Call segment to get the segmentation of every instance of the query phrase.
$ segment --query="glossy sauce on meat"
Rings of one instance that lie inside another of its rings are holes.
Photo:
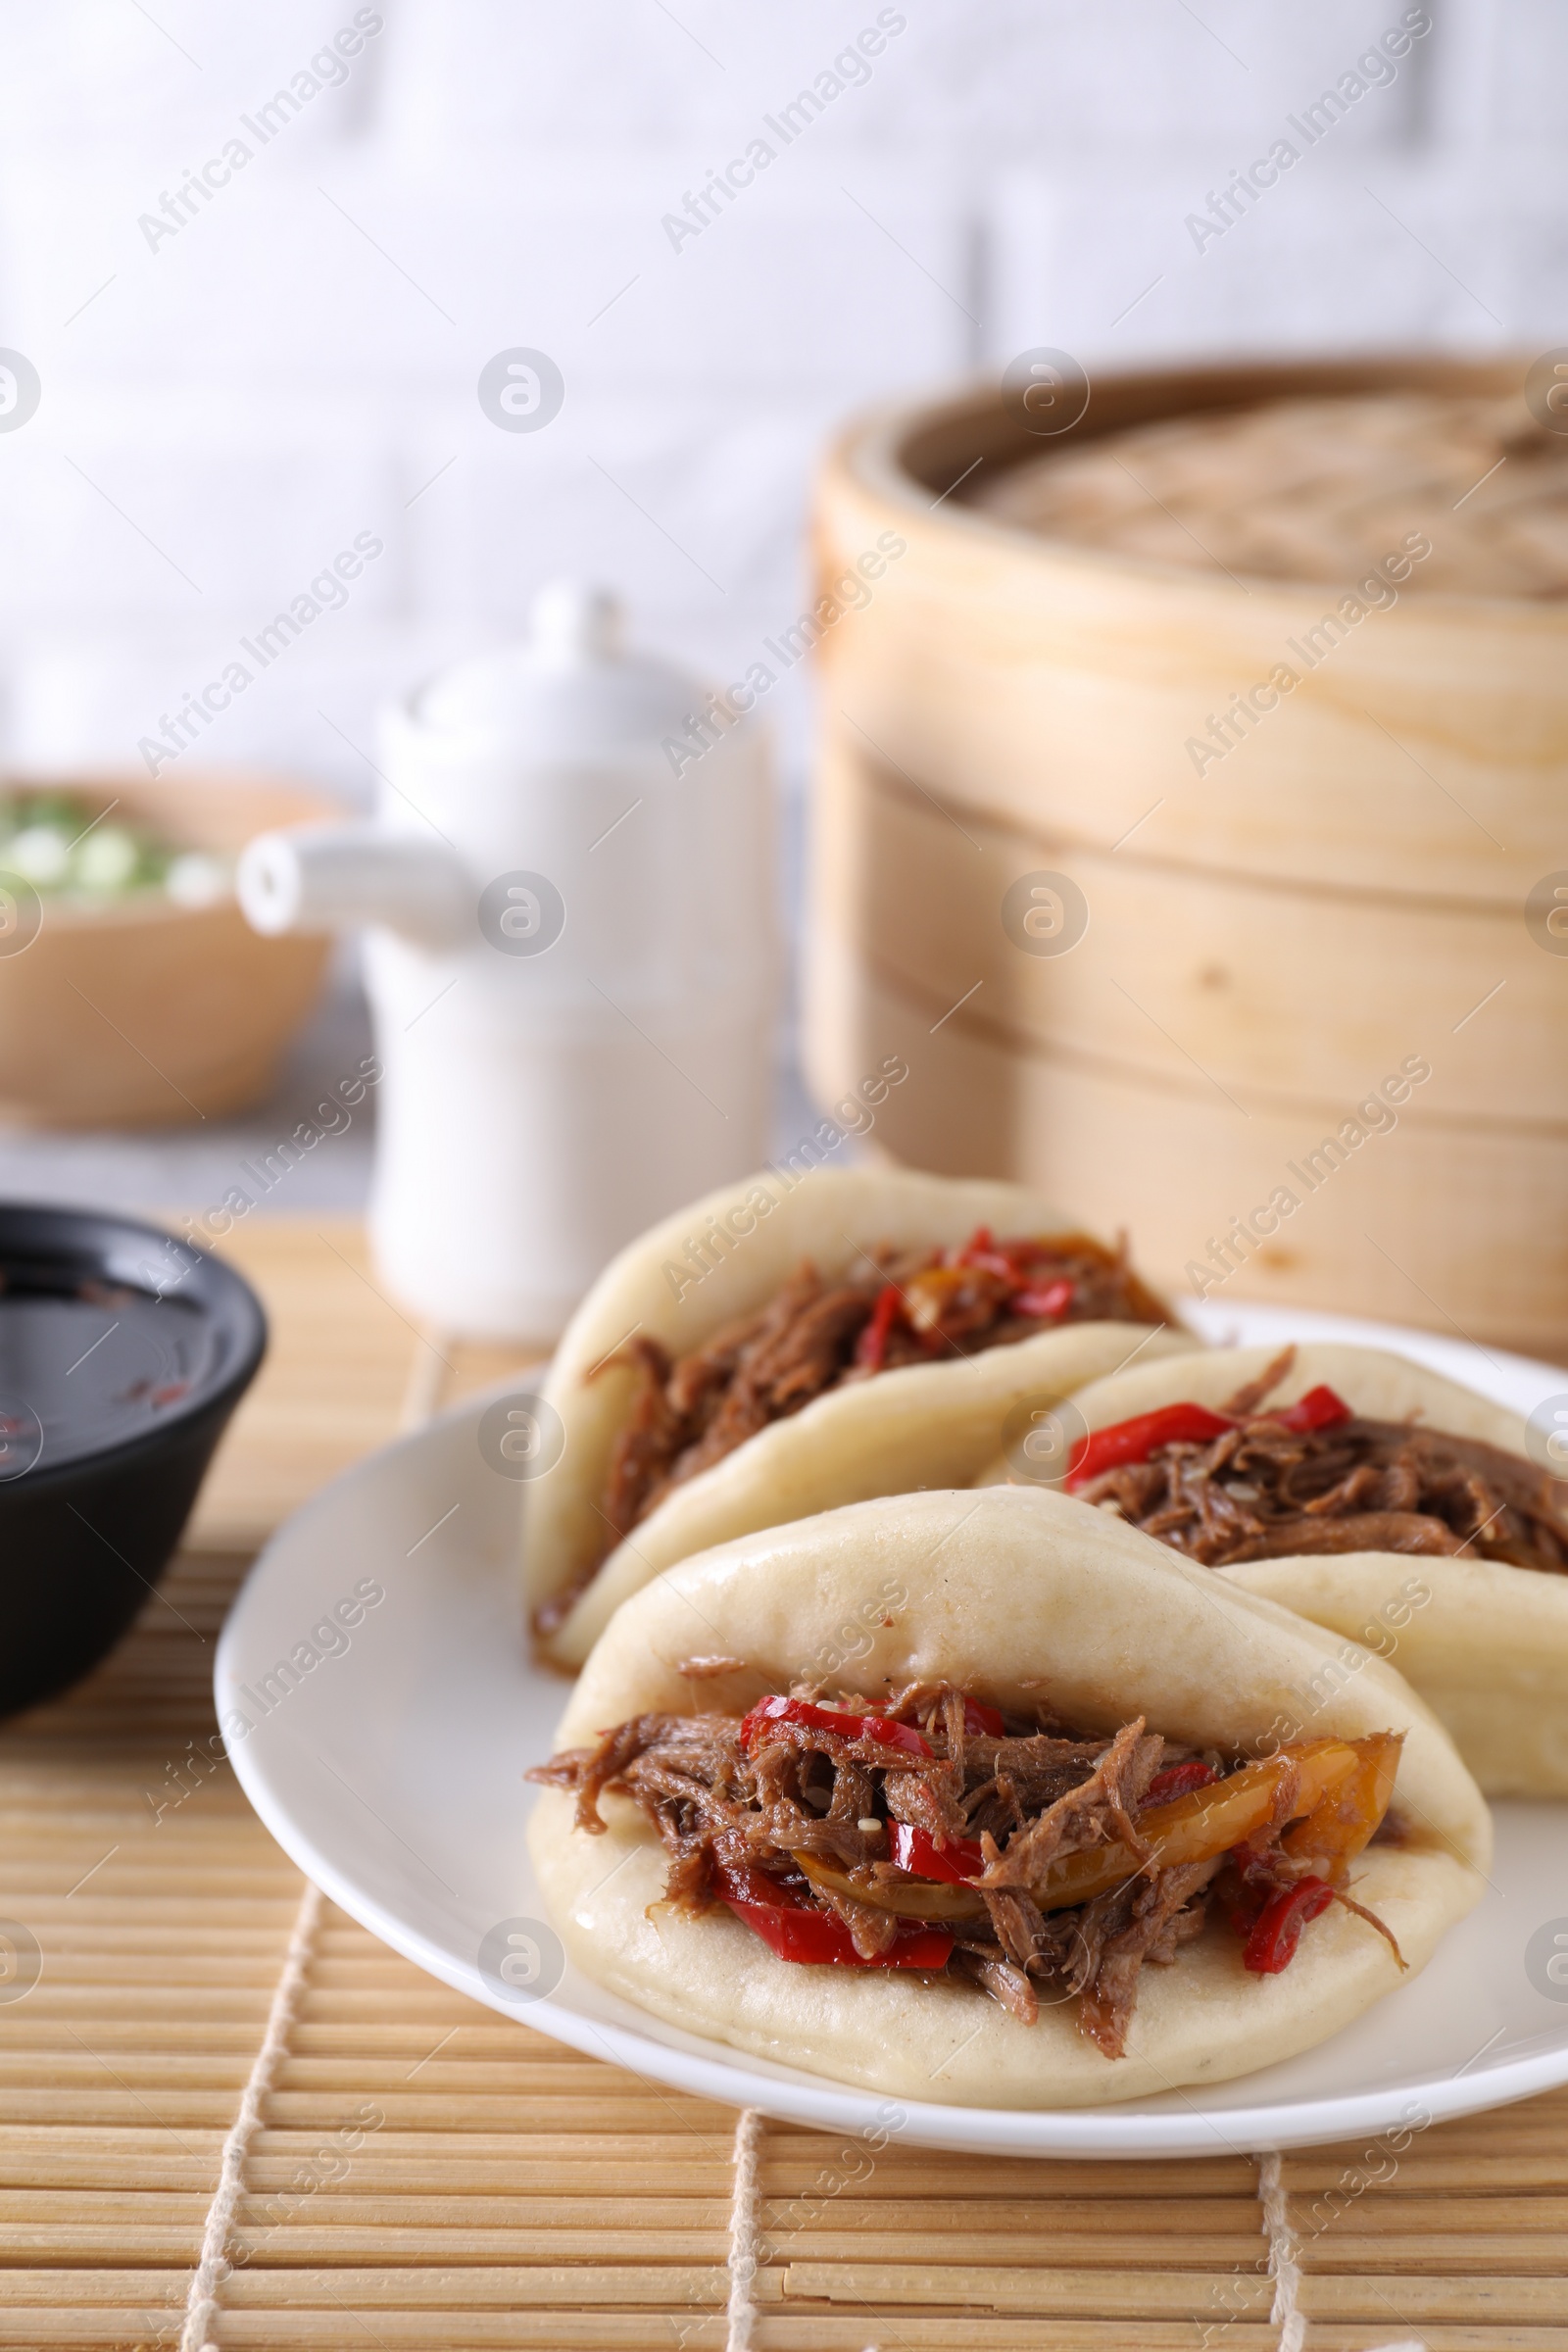
[[[634,1339],[612,1361],[636,1367],[638,1389],[614,1449],[604,1509],[618,1539],[649,1514],[671,1487],[699,1474],[774,1420],[787,1417],[831,1389],[885,1371],[988,1350],[1074,1322],[1100,1319],[1164,1324],[1168,1312],[1132,1270],[1126,1255],[1079,1234],[1033,1242],[996,1244],[984,1232],[959,1250],[896,1250],[885,1245],[863,1253],[863,1264],[849,1279],[829,1280],[803,1261],[763,1309],[719,1330],[699,1349],[677,1359],[651,1338]]]
[[[1156,1448],[1148,1460],[1108,1471],[1079,1491],[1081,1500],[1112,1506],[1129,1523],[1200,1563],[1216,1567],[1286,1555],[1371,1551],[1488,1558],[1558,1574],[1568,1569],[1568,1522],[1555,1482],[1522,1457],[1483,1442],[1422,1427],[1355,1416],[1310,1434],[1291,1432],[1264,1414],[1204,1444],[1172,1444]]]
[[[668,1862],[664,1901],[698,1915],[726,1903],[786,1958],[899,1966],[898,1944],[923,1922],[940,1929],[933,1971],[974,1984],[1026,2026],[1037,2021],[1041,1998],[1076,1999],[1079,2028],[1109,2059],[1122,2055],[1144,1965],[1169,1965],[1204,1926],[1212,1891],[1239,1933],[1250,1936],[1269,1905],[1309,1890],[1341,1902],[1344,1868],[1382,1823],[1400,1742],[1395,1734],[1354,1744],[1322,1740],[1228,1776],[1224,1760],[1170,1743],[1137,1718],[1110,1736],[1076,1731],[1046,1716],[1005,1718],[946,1684],[913,1684],[881,1699],[766,1698],[747,1716],[642,1714],[605,1732],[595,1747],[563,1752],[527,1778],[576,1795],[576,1828],[603,1835],[600,1797],[607,1791],[632,1800],[659,1834]],[[1307,1799],[1302,1756],[1337,1747],[1343,1765],[1332,1803]],[[1219,1799],[1250,1802],[1242,1844],[1235,1826],[1215,1830]],[[1155,1776],[1199,1783],[1170,1806]],[[1197,1828],[1183,1852],[1167,1825],[1182,1811]],[[918,1727],[919,1738],[895,1747],[891,1726]],[[803,1913],[815,1937],[804,1946]]]

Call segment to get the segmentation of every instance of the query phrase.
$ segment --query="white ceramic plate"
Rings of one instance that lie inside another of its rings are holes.
[[[341,1477],[288,1523],[255,1564],[220,1641],[216,1676],[219,1712],[241,1784],[264,1822],[302,1869],[371,1932],[447,1984],[567,2043],[665,2084],[807,2125],[956,2149],[1049,2156],[1209,2155],[1419,2131],[1428,2123],[1520,2098],[1568,2080],[1568,1981],[1557,1986],[1544,1965],[1557,1929],[1567,1949],[1568,1805],[1499,1804],[1494,1877],[1481,1906],[1446,1938],[1431,1966],[1337,2037],[1285,2064],[1220,2086],[1084,2111],[1011,2112],[884,2100],[667,2028],[567,1968],[558,1981],[526,1847],[524,1768],[550,1754],[565,1686],[525,1662],[514,1559],[520,1489],[489,1468],[477,1442],[485,1397],[391,1446]],[[1568,1388],[1564,1371],[1437,1338],[1340,1318],[1238,1307],[1196,1315],[1212,1340],[1342,1339],[1394,1348],[1525,1411]],[[385,1594],[366,1606],[354,1593],[363,1582]],[[294,1657],[295,1683],[275,1671]]]

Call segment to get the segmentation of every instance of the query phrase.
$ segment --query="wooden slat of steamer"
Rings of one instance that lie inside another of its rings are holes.
[[[1568,752],[1568,615],[1560,606],[1447,597],[1372,612],[1224,760],[1198,776],[1186,743],[1282,661],[1306,668],[1287,648],[1334,608],[1333,591],[1145,564],[1061,546],[971,511],[957,497],[932,502],[979,459],[990,468],[1044,446],[1010,421],[994,390],[933,410],[886,412],[855,427],[830,457],[817,488],[815,534],[819,585],[826,590],[889,530],[906,543],[859,610],[849,610],[822,635],[825,704],[939,794],[1108,849],[1141,819],[1146,855],[1244,872],[1518,904],[1534,880],[1563,863],[1558,791]],[[1275,396],[1300,386],[1330,390],[1411,380],[1516,390],[1518,372],[1484,364],[1170,370],[1097,380],[1084,433],[1146,416]]]
[[[1031,1048],[984,1018],[982,995],[957,1010],[934,995],[918,1000],[870,971],[858,948],[822,928],[816,932],[808,1068],[814,1091],[829,1106],[889,1054],[903,1054],[911,1072],[879,1109],[872,1141],[897,1159],[944,1173],[1015,1177],[1079,1211],[1100,1231],[1128,1227],[1144,1271],[1165,1285],[1177,1304],[1194,1290],[1183,1269],[1284,1185],[1301,1204],[1207,1297],[1350,1310],[1490,1342],[1559,1361],[1568,1359],[1568,1144],[1486,1126],[1419,1130],[1412,1120],[1363,1143],[1312,1190],[1288,1170],[1338,1131],[1339,1105],[1288,1115],[1259,1101],[1253,1107],[1198,1079],[1193,1090],[1156,1084],[1059,1051]]]
[[[534,2346],[548,2352],[723,2346],[732,2115],[566,2051],[427,1981],[328,1905],[305,2004],[249,2167],[217,2337],[221,2346]],[[0,1886],[22,1888],[47,1956],[44,1981],[0,2018],[0,2346],[172,2344],[226,2124],[254,2054],[300,1885],[221,1769],[157,1817],[145,1794],[211,1726],[200,1676],[186,1678],[170,1738],[138,1728],[140,1703],[162,1690],[178,1642],[205,1661],[239,1561],[181,1562],[167,1588],[187,1629],[153,1633],[157,1603],[108,1668],[73,1699],[0,1731]],[[1232,2352],[1274,2352],[1254,2166],[1242,2156],[1106,2166],[974,2160],[891,2144],[873,2154],[835,2135],[769,2126],[762,2135],[759,2352],[1186,2352],[1206,2338]],[[1362,2145],[1290,2155],[1284,2174],[1307,2259],[1313,2352],[1360,2352],[1390,2339],[1418,2289],[1431,2352],[1564,2352],[1568,2331],[1548,2316],[1568,2182],[1568,2094],[1417,2135],[1395,2178],[1315,2218]],[[319,2154],[368,2104],[382,2115],[329,2179]],[[303,1234],[295,1257],[275,1236],[257,1254],[301,1280],[320,1249]],[[261,1492],[241,1462],[230,1493]],[[317,1444],[348,1444],[347,1418]]]
[[[813,835],[813,905],[821,924],[856,944],[877,973],[942,1006],[982,985],[976,1006],[994,1026],[1192,1091],[1208,1081],[1282,1108],[1302,1101],[1346,1114],[1408,1055],[1425,1054],[1432,1076],[1407,1094],[1401,1117],[1495,1121],[1568,1134],[1568,959],[1542,952],[1517,906],[1325,891],[1170,867],[1142,858],[1140,836],[1114,854],[981,816],[885,765],[843,725],[828,728],[820,751]],[[1088,931],[1061,956],[1026,954],[1003,926],[1004,898],[1018,878],[1044,870],[1065,873],[1088,901]]]

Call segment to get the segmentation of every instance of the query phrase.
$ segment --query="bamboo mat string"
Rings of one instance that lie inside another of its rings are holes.
[[[321,1915],[321,1891],[308,1881],[303,1893],[269,2014],[266,2031],[222,2152],[219,2180],[205,2223],[200,2260],[191,2280],[178,2352],[218,2352],[209,2335],[218,2316],[220,2293],[231,2268],[226,2253],[229,2232],[243,2188],[246,2153],[261,2121],[261,2105],[287,2051],[288,2036],[310,1966]],[[424,1426],[438,1411],[450,1366],[442,1334],[425,1334],[411,1363],[399,1419],[405,1433]],[[749,2326],[741,2349],[746,2352],[751,2340]]]
[[[1304,2352],[1306,2321],[1299,2308],[1301,2274],[1297,2257],[1297,2243],[1291,2227],[1280,2154],[1274,2151],[1258,2157],[1258,2193],[1262,2211],[1262,2229],[1268,2242],[1268,2274],[1276,2283],[1270,2319],[1279,2329],[1278,2352]]]
[[[244,2160],[261,2120],[261,2108],[286,2048],[298,2002],[312,1959],[323,1901],[319,1889],[308,1881],[299,1905],[280,1977],[275,1987],[262,2042],[223,2147],[218,2184],[205,2223],[200,2260],[191,2279],[178,2352],[217,2352],[209,2337],[217,2319],[220,2289],[230,2271],[226,2253],[229,2232],[244,2184]]]
[[[757,2109],[745,2108],[738,2117],[732,2152],[734,2182],[731,2207],[728,2263],[730,2282],[727,2310],[726,2352],[753,2352],[756,2309],[753,2297],[760,2232],[760,2192],[758,2157],[761,2119]]]
[[[1262,2227],[1269,2243],[1268,2270],[1276,2284],[1270,2321],[1279,2328],[1278,2352],[1304,2352],[1307,2322],[1299,2307],[1302,2277],[1297,2257],[1297,2242],[1291,2226],[1280,2154],[1273,2152],[1258,2158],[1258,2191],[1263,2213]],[[1420,2339],[1407,2338],[1375,2348],[1375,2352],[1427,2352]]]

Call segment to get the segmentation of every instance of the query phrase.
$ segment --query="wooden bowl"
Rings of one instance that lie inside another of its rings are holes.
[[[264,939],[252,931],[231,897],[206,907],[184,907],[152,891],[98,906],[44,895],[37,933],[19,951],[0,954],[0,1121],[43,1127],[144,1127],[173,1125],[228,1115],[265,1097],[275,1081],[281,1055],[314,1004],[331,944],[313,935]],[[235,854],[255,833],[276,826],[322,819],[340,812],[326,795],[266,780],[202,777],[159,780],[96,773],[88,776],[7,777],[7,792],[58,790],[155,828],[182,847]]]
[[[865,551],[900,544],[862,599],[841,595],[815,648],[825,690],[814,806],[806,1056],[814,1091],[831,1103],[896,1052],[911,1069],[881,1110],[874,1142],[914,1165],[1030,1181],[1102,1227],[1122,1223],[1173,1296],[1247,1297],[1381,1315],[1568,1356],[1568,953],[1545,951],[1529,893],[1568,869],[1568,604],[1422,592],[1370,614],[1220,761],[1197,775],[1187,744],[1336,605],[1337,585],[1211,574],[1049,539],[943,495],[979,463],[993,468],[1048,450],[990,390],[866,419],[829,457],[816,506],[819,593],[829,596]],[[1523,368],[1503,362],[1372,361],[1161,370],[1097,381],[1078,437],[1154,418],[1282,398],[1416,386],[1474,394],[1517,393]],[[1065,873],[1083,895],[1089,925],[1069,954],[1022,953],[1002,912],[1009,886],[1039,872]],[[1314,1186],[1290,1175],[1410,1057],[1428,1066],[1387,1126],[1347,1144],[1330,1179]],[[1253,1221],[1280,1187],[1298,1196],[1294,1211]]]

